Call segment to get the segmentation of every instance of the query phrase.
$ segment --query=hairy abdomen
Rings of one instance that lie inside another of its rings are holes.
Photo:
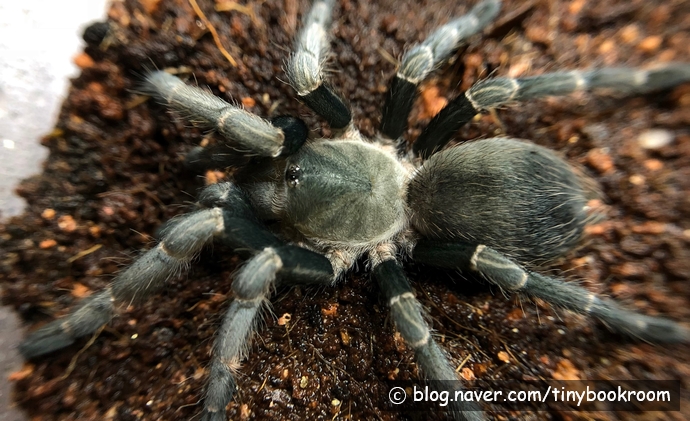
[[[459,241],[487,245],[525,264],[540,264],[572,249],[580,238],[587,219],[585,190],[580,179],[567,163],[545,148],[513,139],[495,138],[466,143],[437,153],[424,163],[409,184],[408,203],[412,213],[411,223],[415,229],[425,237],[442,240]]]

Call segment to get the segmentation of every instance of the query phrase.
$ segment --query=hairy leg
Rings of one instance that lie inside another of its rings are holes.
[[[604,89],[623,95],[635,95],[669,88],[690,81],[690,65],[682,63],[670,63],[656,68],[648,69],[620,68],[605,68],[586,71],[574,71],[550,73],[536,76],[515,79],[501,77],[483,80],[473,85],[468,91],[454,99],[434,117],[413,145],[413,150],[418,157],[427,158],[444,147],[456,131],[466,124],[478,113],[483,110],[514,102],[525,101],[546,96],[567,95],[576,91]]]
[[[402,268],[396,260],[384,257],[380,259],[373,259],[374,266],[372,273],[380,288],[390,308],[392,317],[398,330],[408,345],[414,350],[417,361],[431,387],[441,389],[438,391],[455,391],[462,390],[461,383],[447,357],[431,335],[430,329],[424,319],[422,307],[416,298]],[[484,415],[480,408],[473,402],[455,401],[450,404],[450,410],[455,420],[484,420]]]
[[[454,51],[464,44],[468,38],[483,30],[498,14],[501,4],[500,0],[485,0],[474,7],[465,15],[454,19],[437,29],[420,44],[414,46],[405,53],[397,73],[390,84],[383,110],[381,129],[382,134],[388,138],[394,140],[398,139],[403,133],[407,126],[407,120],[416,97],[418,85],[433,71],[449,59]]]
[[[344,101],[324,81],[324,67],[329,51],[329,42],[327,29],[330,24],[334,0],[315,0],[308,14],[297,40],[294,52],[287,63],[286,72],[290,84],[295,90],[299,98],[328,122],[330,126],[336,129],[345,129],[351,122],[351,111]]]
[[[250,156],[277,157],[294,153],[306,140],[306,130],[294,130],[295,126],[305,125],[296,119],[288,120],[280,117],[271,121],[266,120],[247,111],[242,108],[228,103],[203,89],[188,85],[178,78],[163,71],[154,71],[147,76],[142,87],[143,92],[151,95],[192,123],[215,130],[221,135],[232,142],[231,146],[240,153]]]
[[[221,208],[210,208],[191,213],[172,220],[168,225],[159,244],[141,256],[129,267],[118,275],[110,286],[88,298],[69,314],[44,326],[37,331],[30,334],[20,346],[21,353],[27,358],[33,358],[69,346],[78,338],[93,333],[113,317],[116,303],[126,303],[143,298],[162,287],[167,279],[176,275],[188,266],[189,262],[213,236],[223,231],[225,227]]]
[[[291,245],[285,245],[280,247],[267,247],[250,259],[234,279],[232,287],[234,297],[216,337],[202,416],[202,421],[217,421],[226,420],[225,409],[237,388],[234,376],[247,352],[261,306],[267,303],[271,289],[278,280],[284,278],[289,282],[316,283],[320,284],[331,283],[333,279],[333,271],[327,259],[319,254]]]
[[[418,243],[413,252],[413,256],[416,261],[440,267],[472,271],[479,274],[490,282],[509,292],[519,292],[542,299],[554,305],[597,318],[604,322],[612,329],[640,339],[655,342],[690,342],[690,329],[673,321],[664,318],[647,316],[624,309],[614,301],[600,297],[575,284],[528,271],[498,252],[486,246],[466,243],[455,243],[424,240]]]

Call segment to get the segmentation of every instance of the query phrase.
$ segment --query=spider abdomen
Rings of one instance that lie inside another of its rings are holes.
[[[460,240],[489,246],[526,264],[539,264],[554,258],[573,248],[579,239],[587,219],[585,190],[579,178],[567,163],[545,148],[529,143],[507,138],[493,138],[464,144],[437,153],[424,163],[410,183],[408,201],[412,213],[411,224],[425,237],[444,240]]]
[[[377,147],[360,141],[341,140],[337,141],[317,141],[307,145],[289,159],[286,176],[288,185],[285,201],[285,220],[304,235],[317,241],[331,243],[343,243],[353,246],[364,246],[374,244],[389,238],[404,227],[406,215],[404,197],[404,188],[407,172],[395,158]]]

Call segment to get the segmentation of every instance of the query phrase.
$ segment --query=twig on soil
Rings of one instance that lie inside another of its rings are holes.
[[[104,329],[106,325],[104,325],[96,331],[88,342],[75,354],[65,372],[60,378],[61,381],[67,379],[75,368],[78,359],[95,341]]]
[[[212,25],[203,12],[199,7],[196,0],[188,0],[197,15],[202,21],[212,34],[214,41],[216,45],[223,55],[230,63],[234,67],[238,66],[236,61],[230,54],[223,46],[221,42],[220,38],[214,26]]]

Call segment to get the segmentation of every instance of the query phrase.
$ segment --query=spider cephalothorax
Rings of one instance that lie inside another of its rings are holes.
[[[188,161],[198,168],[236,167],[233,181],[211,185],[199,195],[199,210],[170,221],[161,231],[161,242],[122,272],[106,290],[91,297],[65,318],[58,320],[30,335],[22,345],[24,355],[31,358],[66,346],[79,337],[95,331],[113,316],[116,302],[127,302],[152,292],[183,267],[215,236],[248,260],[232,284],[234,298],[218,332],[204,404],[204,420],[221,420],[236,389],[235,378],[261,307],[274,285],[333,284],[360,259],[365,259],[385,298],[398,331],[414,352],[423,374],[437,386],[457,388],[455,369],[432,336],[400,263],[403,258],[437,266],[474,272],[504,290],[523,293],[602,320],[612,328],[646,340],[664,342],[689,342],[689,329],[666,319],[635,314],[576,285],[537,273],[531,269],[574,248],[588,220],[586,184],[568,164],[548,149],[511,138],[490,138],[445,148],[452,134],[482,110],[510,102],[586,89],[607,88],[626,94],[662,89],[690,80],[690,65],[670,64],[651,70],[612,68],[556,73],[521,79],[497,78],[483,80],[449,103],[428,125],[409,151],[401,140],[418,86],[432,70],[445,62],[466,38],[480,31],[498,15],[499,0],[484,0],[464,16],[449,22],[406,53],[389,89],[382,116],[381,133],[374,139],[364,139],[355,127],[348,107],[323,80],[323,63],[328,51],[327,29],[334,1],[315,1],[287,66],[288,79],[300,99],[326,120],[336,134],[330,139],[308,139],[306,125],[296,118],[280,117],[267,121],[160,70],[147,76],[143,90],[194,122],[216,129],[228,142],[192,152]],[[454,402],[451,409],[456,419],[483,419],[482,413],[471,403]]]

